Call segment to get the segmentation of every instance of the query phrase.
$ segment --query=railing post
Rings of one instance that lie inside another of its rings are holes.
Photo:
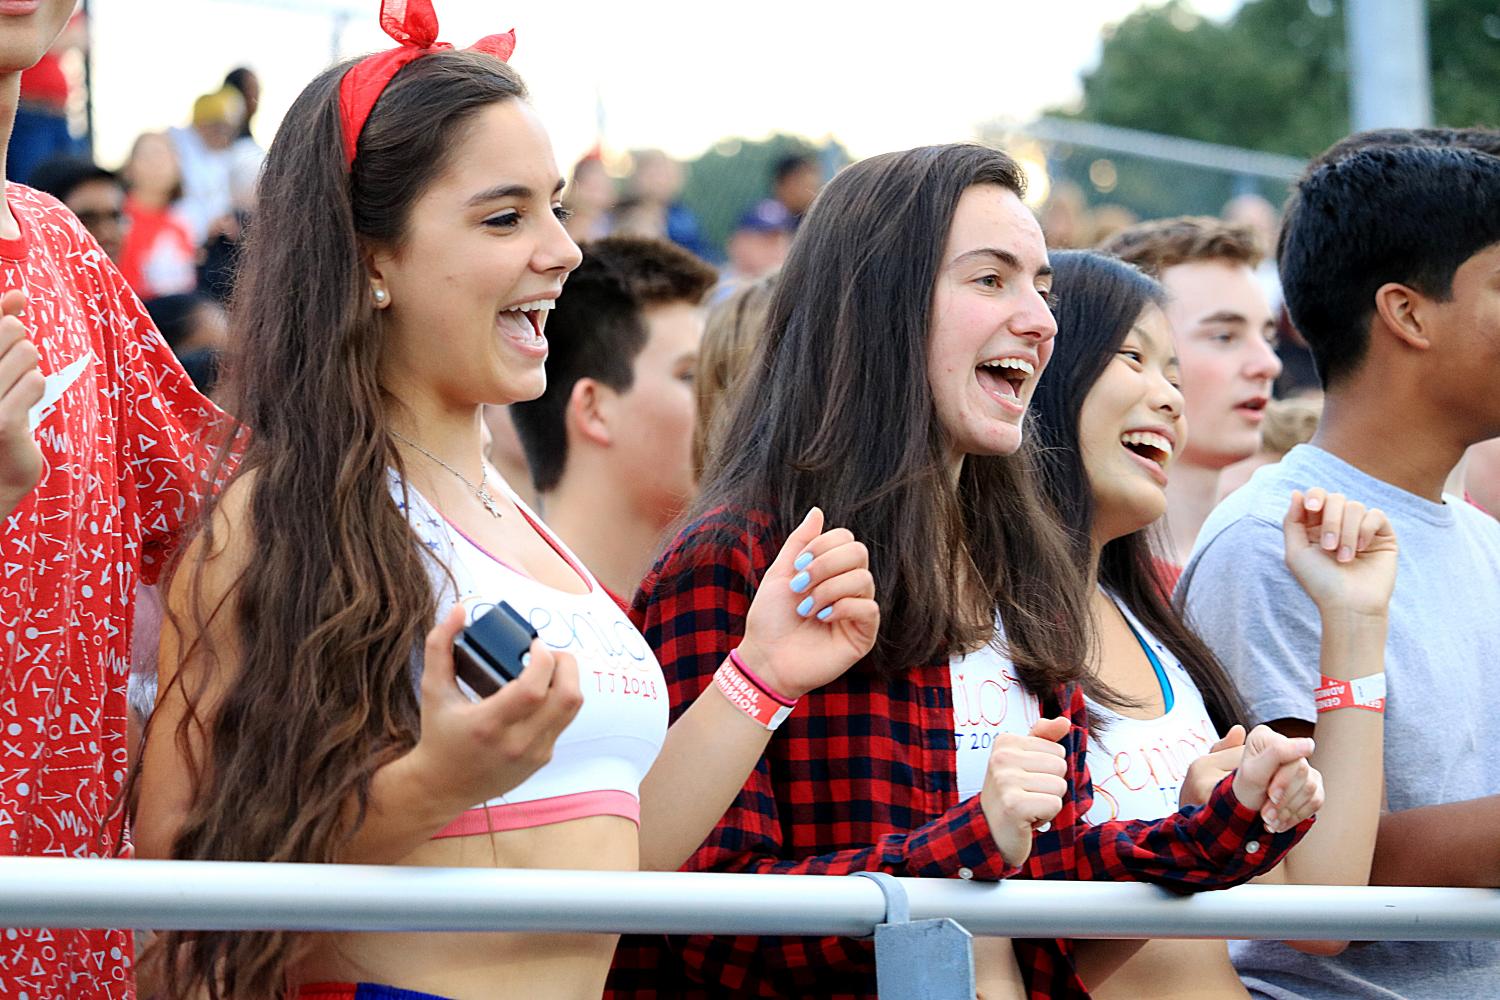
[[[911,921],[909,900],[900,882],[888,873],[859,871],[856,876],[869,878],[879,886],[886,903],[885,920],[876,927],[875,937],[878,997],[882,1000],[972,1000],[976,993],[971,934],[955,921],[947,918]]]

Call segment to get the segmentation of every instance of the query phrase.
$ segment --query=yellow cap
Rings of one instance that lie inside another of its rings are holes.
[[[232,87],[225,87],[216,92],[201,96],[193,103],[192,124],[196,126],[204,126],[218,123],[239,124],[245,113],[243,97]]]

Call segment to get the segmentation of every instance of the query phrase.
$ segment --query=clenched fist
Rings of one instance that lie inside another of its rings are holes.
[[[1040,719],[1026,736],[1003,734],[994,740],[981,793],[981,806],[997,846],[1007,865],[1019,866],[1028,858],[1035,832],[1047,826],[1061,809],[1067,786],[1066,750],[1059,742],[1069,733],[1070,725],[1066,718]]]
[[[1233,792],[1241,804],[1260,813],[1267,831],[1278,833],[1290,830],[1321,808],[1324,800],[1322,776],[1307,760],[1316,747],[1312,738],[1289,738],[1263,725],[1252,730],[1245,742],[1242,761],[1235,774]]]

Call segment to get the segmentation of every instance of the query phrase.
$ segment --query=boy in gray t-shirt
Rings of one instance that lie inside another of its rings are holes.
[[[1400,547],[1396,589],[1389,611],[1384,765],[1389,809],[1400,811],[1500,793],[1500,750],[1485,738],[1500,717],[1500,688],[1494,669],[1500,662],[1500,523],[1453,497],[1436,504],[1372,477],[1318,447],[1302,445],[1226,499],[1207,520],[1182,579],[1190,621],[1228,668],[1251,713],[1250,725],[1287,719],[1316,723],[1313,692],[1318,680],[1320,621],[1318,611],[1284,566],[1281,521],[1290,491],[1319,485],[1385,511],[1395,528]],[[1500,996],[1500,947],[1495,942],[1357,944],[1333,960],[1307,955],[1280,943],[1248,942],[1234,946],[1234,961],[1250,987],[1269,997],[1419,997]]]
[[[1209,515],[1177,588],[1191,622],[1230,671],[1249,708],[1248,724],[1266,722],[1291,735],[1315,735],[1320,634],[1318,613],[1283,564],[1281,520],[1291,491],[1318,485],[1385,511],[1396,529],[1400,552],[1387,641],[1384,770],[1389,814],[1382,819],[1371,880],[1387,884],[1500,886],[1500,848],[1500,748],[1487,739],[1500,719],[1500,523],[1440,491],[1468,445],[1500,434],[1500,160],[1469,150],[1408,147],[1361,150],[1314,168],[1298,187],[1284,227],[1279,261],[1289,311],[1312,349],[1328,396],[1318,437],[1257,474]],[[1446,1000],[1458,997],[1500,997],[1500,942],[1355,943],[1339,954],[1321,957],[1275,942],[1238,943],[1232,953],[1245,984],[1257,997]]]

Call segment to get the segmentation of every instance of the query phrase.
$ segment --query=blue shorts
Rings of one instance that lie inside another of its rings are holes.
[[[298,1000],[449,1000],[437,995],[380,984],[368,983],[314,983],[300,987],[297,994]]]

